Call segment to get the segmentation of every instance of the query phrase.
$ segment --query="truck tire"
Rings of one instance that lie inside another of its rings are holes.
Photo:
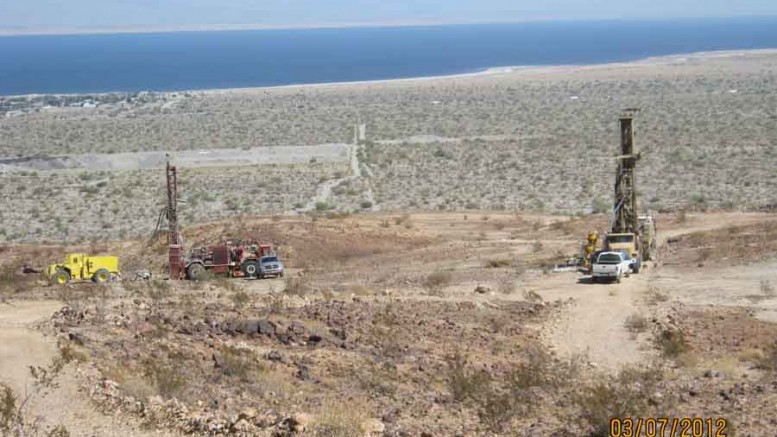
[[[620,284],[621,282],[621,274],[619,273],[615,278],[615,283]]]
[[[65,270],[59,270],[53,275],[52,279],[55,284],[64,285],[70,282],[71,278],[70,274]]]
[[[186,271],[187,275],[187,279],[194,281],[198,281],[204,279],[205,273],[206,271],[203,265],[199,264],[192,264],[188,266]]]
[[[642,259],[637,259],[637,260],[633,265],[632,263],[631,269],[633,273],[638,274],[641,268]]]
[[[242,264],[241,269],[246,278],[253,278],[258,277],[259,267],[258,261],[249,260]]]
[[[111,273],[106,269],[98,269],[94,274],[92,277],[92,282],[96,283],[97,284],[105,283],[109,281],[111,277]]]

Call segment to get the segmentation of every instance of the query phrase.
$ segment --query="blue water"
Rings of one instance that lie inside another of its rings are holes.
[[[417,27],[286,30],[267,30],[51,36],[20,36],[0,37],[0,95],[39,93],[80,93],[122,91],[162,91],[264,86],[371,80],[469,73],[500,66],[586,64],[633,60],[653,56],[719,50],[777,48],[777,17],[754,18],[642,21],[544,22],[514,24],[461,25]]]

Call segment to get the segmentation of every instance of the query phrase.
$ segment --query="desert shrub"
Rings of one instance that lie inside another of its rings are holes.
[[[446,271],[438,271],[428,275],[426,279],[424,284],[428,291],[433,294],[440,294],[444,288],[450,284],[452,280],[452,276],[450,272]]]
[[[320,201],[315,203],[315,210],[318,212],[325,212],[331,210],[335,208],[335,206],[327,202],[323,201]]]
[[[647,367],[643,368],[626,367],[614,378],[610,376],[602,376],[596,381],[583,387],[573,398],[580,409],[581,419],[588,429],[587,435],[593,437],[605,437],[610,435],[610,419],[614,417],[624,418],[648,415],[648,410],[652,407],[658,410],[662,407],[653,396],[662,378],[662,374],[659,369]]]
[[[657,332],[655,342],[659,349],[662,353],[664,357],[671,358],[675,358],[688,350],[688,346],[685,340],[683,331],[679,329],[667,329]]]
[[[170,398],[174,397],[185,387],[186,381],[178,369],[161,363],[153,359],[145,360],[142,366],[142,373],[147,380],[151,382],[159,395],[165,398]]]
[[[19,423],[22,422],[18,406],[19,400],[16,394],[11,387],[3,383],[4,384],[0,384],[0,434],[4,435],[11,435],[11,433],[16,432]]]
[[[777,341],[770,346],[766,350],[763,355],[757,357],[758,367],[764,370],[772,372],[777,372]]]
[[[638,314],[632,314],[625,319],[624,325],[626,329],[633,333],[637,333],[644,332],[647,328],[648,324],[645,316]]]
[[[512,264],[512,260],[508,259],[492,259],[494,260],[489,260],[487,263],[487,267],[492,268],[501,268],[510,267]]]
[[[408,214],[404,214],[404,215],[397,217],[394,218],[394,221],[395,225],[401,225],[409,221],[410,217]]]
[[[656,286],[650,285],[648,288],[648,297],[647,295],[648,304],[655,305],[659,303],[668,301],[670,297],[668,292]]]
[[[774,286],[773,286],[769,280],[761,280],[760,283],[760,290],[761,292],[764,296],[773,297],[777,295],[777,291]]]
[[[285,282],[285,286],[284,293],[291,295],[298,296],[305,296],[308,292],[310,287],[304,277],[288,277]]]
[[[251,297],[246,291],[240,290],[231,294],[230,297],[231,300],[235,306],[235,308],[239,309],[244,307],[252,301]]]
[[[513,294],[516,290],[516,286],[513,280],[512,276],[504,276],[498,280],[497,285],[497,291],[502,294],[507,294],[505,295]]]
[[[368,362],[363,371],[357,372],[354,376],[363,390],[365,390],[370,393],[377,394],[383,396],[391,396],[395,395],[398,389],[398,383],[400,379],[397,367],[394,363],[389,362],[377,363]]]
[[[171,291],[172,287],[169,281],[152,280],[145,283],[146,287],[146,291],[149,298],[156,304],[160,303],[164,299],[169,296]]]
[[[255,370],[252,363],[252,360],[247,351],[228,346],[225,346],[220,353],[219,368],[222,374],[229,377],[233,377],[247,382],[251,373]]]
[[[522,292],[523,297],[527,302],[531,302],[538,303],[543,301],[542,297],[539,294],[532,290],[528,289],[527,289]]]
[[[448,359],[447,384],[454,401],[465,403],[475,409],[482,425],[489,431],[495,433],[503,432],[515,417],[525,415],[540,405],[543,393],[556,390],[567,380],[576,376],[580,365],[577,361],[564,362],[557,360],[544,350],[538,347],[530,347],[526,351],[522,361],[515,365],[503,375],[497,376],[484,371],[473,370],[468,365],[466,359],[459,352]]]
[[[448,376],[447,381],[449,390],[454,400],[458,402],[463,402],[472,399],[480,398],[482,393],[490,382],[490,377],[486,373],[470,369],[468,365],[466,357],[459,352],[448,358]]]
[[[32,420],[25,415],[25,407],[32,398],[46,395],[48,391],[59,386],[57,380],[66,364],[73,360],[72,356],[66,351],[60,350],[60,354],[56,356],[48,366],[29,366],[30,374],[33,379],[32,390],[27,391],[24,397],[19,397],[12,388],[4,383],[0,383],[0,435],[5,436],[46,435],[56,437],[69,437],[70,433],[65,426],[59,425],[47,431],[41,430],[38,419]]]

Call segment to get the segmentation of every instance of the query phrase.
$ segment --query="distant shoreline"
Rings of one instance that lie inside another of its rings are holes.
[[[474,77],[479,77],[514,74],[543,74],[562,73],[574,71],[634,67],[645,67],[671,64],[690,59],[698,60],[757,55],[777,55],[777,47],[767,49],[705,51],[677,54],[662,56],[653,56],[630,61],[584,64],[570,64],[536,65],[492,67],[476,72],[442,75],[356,81],[280,85],[256,87],[245,87],[171,91],[162,91],[158,93],[179,93],[183,92],[196,93],[215,93],[305,88],[351,86],[400,83],[405,82],[430,81]]]
[[[536,75],[557,74],[579,71],[603,70],[617,68],[636,68],[675,64],[692,59],[697,60],[765,55],[777,55],[777,47],[767,49],[707,51],[648,57],[631,61],[602,63],[510,66],[486,68],[480,71],[456,74],[356,81],[294,84],[268,86],[195,89],[139,91],[165,95],[185,93],[200,94],[217,94],[292,89],[304,89],[391,84],[411,82],[423,82],[456,79],[508,75]],[[47,96],[64,96],[130,94],[136,92],[118,91],[109,92],[55,93],[35,93],[12,95],[0,95],[4,98]]]

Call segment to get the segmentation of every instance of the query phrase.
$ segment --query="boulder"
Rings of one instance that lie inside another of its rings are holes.
[[[385,426],[379,419],[371,418],[364,421],[360,426],[361,430],[363,433],[364,437],[374,437],[382,434],[385,430]]]
[[[276,331],[273,323],[267,320],[258,320],[257,323],[257,333],[265,335],[270,336],[274,335]]]
[[[302,433],[309,427],[311,422],[311,418],[308,414],[304,413],[297,413],[290,417],[287,421],[290,431],[298,433]]]
[[[482,285],[478,285],[474,290],[475,293],[482,294],[486,294],[492,291],[491,290],[489,287]]]

